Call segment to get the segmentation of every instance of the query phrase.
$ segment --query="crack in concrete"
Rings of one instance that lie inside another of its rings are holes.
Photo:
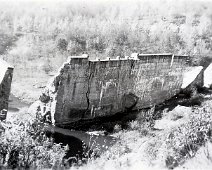
[[[90,101],[89,97],[90,91],[90,81],[93,74],[92,70],[89,74],[87,82],[87,84],[88,82],[87,87],[88,85],[86,95],[87,102],[87,106],[86,111],[82,114],[82,118],[84,118],[87,113],[88,113],[90,105]]]

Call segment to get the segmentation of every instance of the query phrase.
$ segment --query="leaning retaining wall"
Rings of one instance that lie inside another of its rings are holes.
[[[69,61],[61,69],[59,74],[55,78],[53,83],[54,89],[52,92],[48,91],[48,95],[54,100],[49,103],[55,103],[51,105],[51,111],[56,124],[60,124],[77,121],[83,119],[91,119],[95,117],[112,115],[113,114],[131,109],[139,109],[152,106],[162,102],[178,93],[182,84],[183,72],[186,65],[187,57],[185,56],[175,56],[171,54],[147,54],[145,55],[138,55],[133,58],[98,60],[89,60],[88,56],[78,57],[71,57]]]
[[[4,109],[7,110],[8,110],[8,103],[10,92],[12,79],[13,73],[13,67],[9,65],[9,64],[4,61],[0,59],[0,111]]]

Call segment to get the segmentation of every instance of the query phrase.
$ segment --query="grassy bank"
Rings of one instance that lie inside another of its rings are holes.
[[[112,134],[120,139],[120,140],[98,159],[90,159],[87,164],[79,167],[75,166],[70,169],[109,169],[113,170],[118,169],[124,170],[147,169],[178,169],[197,170],[204,169],[209,170],[212,164],[211,159],[212,154],[210,150],[212,145],[211,136],[211,132],[212,100],[211,99],[202,103],[201,107],[190,107],[178,106],[173,110],[168,112],[164,110],[162,119],[150,122],[143,119],[142,113],[138,116],[137,120],[131,122],[128,130],[120,130],[117,124],[116,129],[118,132]]]

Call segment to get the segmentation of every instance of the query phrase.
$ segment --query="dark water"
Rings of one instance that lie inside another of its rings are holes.
[[[105,145],[105,146],[109,147],[115,142],[112,137],[108,136],[105,136],[101,135],[97,137],[94,137],[85,132],[81,131],[72,131],[70,130],[57,127],[54,127],[54,133],[52,133],[48,132],[47,135],[53,137],[55,141],[55,143],[62,143],[63,146],[67,145],[69,146],[69,150],[66,154],[65,158],[70,158],[69,164],[70,163],[76,163],[78,159],[82,160],[84,158],[88,158],[92,153],[96,156],[99,154],[94,154],[92,149],[95,148],[98,144],[98,148],[100,145],[100,152],[106,151],[105,150],[105,148],[101,148],[101,146]],[[28,107],[31,105],[26,103],[12,94],[11,94],[9,100],[9,104],[8,111],[11,112],[16,112],[18,113],[21,108]],[[88,146],[90,143],[94,143],[95,144],[91,146],[93,147]],[[85,142],[83,144],[82,140],[83,141]]]
[[[100,155],[109,148],[116,142],[116,138],[112,137],[113,136],[98,135],[90,134],[83,131],[80,131],[65,129],[49,125],[50,126],[46,129],[49,134],[50,135],[54,138],[56,143],[61,143],[64,145],[69,145],[69,150],[66,155],[65,158],[75,157],[78,159],[83,160],[84,158],[88,158],[91,156],[97,157]],[[76,160],[72,159],[71,161],[72,163]]]
[[[82,160],[84,158],[88,158],[90,154],[91,156],[91,152],[89,154],[89,151],[88,147],[84,146],[82,141],[79,139],[71,136],[60,134],[62,133],[54,133],[52,136],[54,139],[56,143],[62,143],[63,146],[68,145],[69,147],[69,149],[66,154],[64,158],[67,159],[69,159],[69,164],[76,163],[77,163],[77,160]],[[87,152],[89,155],[86,155]]]

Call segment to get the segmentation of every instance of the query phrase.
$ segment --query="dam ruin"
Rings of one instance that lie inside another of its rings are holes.
[[[13,72],[13,67],[6,62],[4,60],[0,59],[0,120],[2,120],[6,119],[6,115],[8,108],[8,104],[9,98],[11,87]]]
[[[80,56],[71,56],[68,60],[61,68],[58,73],[44,91],[40,98],[41,103],[39,107],[46,113],[42,115],[49,115],[52,123],[58,126],[69,124],[82,120],[92,120],[93,118],[114,115],[114,114],[132,110],[136,110],[153,106],[163,102],[165,100],[170,98],[178,93],[182,85],[183,73],[187,65],[188,60],[188,56],[180,56],[172,54],[134,54],[129,57],[112,59],[108,58],[104,60],[97,59],[95,60],[90,60],[88,55],[84,55]]]

